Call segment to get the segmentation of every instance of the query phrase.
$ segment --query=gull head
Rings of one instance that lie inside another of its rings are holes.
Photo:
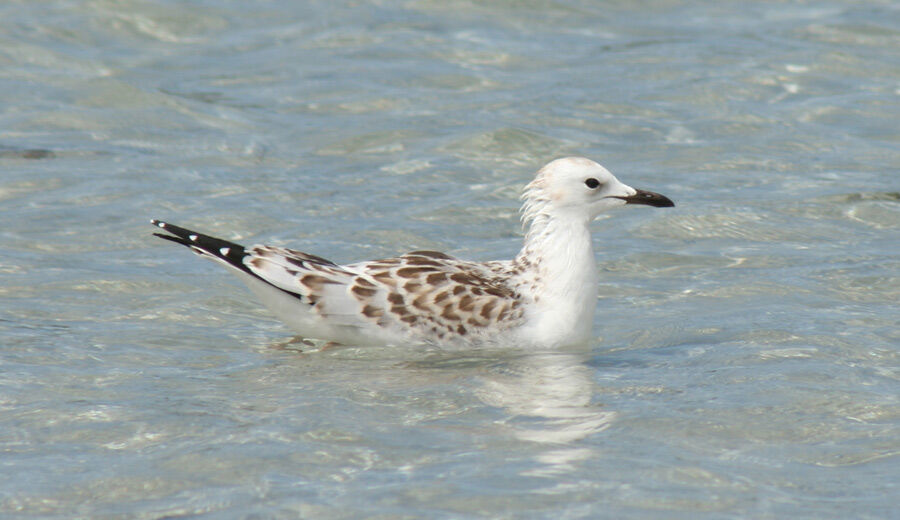
[[[526,186],[522,197],[525,202],[523,208],[523,221],[527,223],[540,217],[559,218],[568,218],[588,222],[607,210],[625,205],[640,204],[658,207],[672,207],[675,203],[661,194],[634,188],[623,183],[605,168],[592,160],[581,157],[567,157],[552,161],[539,170],[534,180]]]

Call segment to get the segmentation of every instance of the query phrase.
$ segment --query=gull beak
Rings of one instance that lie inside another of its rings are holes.
[[[667,197],[658,193],[637,189],[635,189],[636,193],[630,196],[614,196],[624,201],[628,204],[641,204],[656,207],[674,207],[674,203]]]

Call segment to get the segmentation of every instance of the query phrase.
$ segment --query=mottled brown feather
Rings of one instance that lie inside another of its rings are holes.
[[[445,264],[426,258],[418,256],[412,256],[406,255],[406,264],[413,266],[422,266],[441,267]]]
[[[491,312],[496,304],[496,300],[488,300],[483,306],[481,310],[480,314],[484,319],[489,320],[491,316]]]
[[[363,298],[367,298],[372,296],[376,294],[378,290],[359,286],[353,286],[350,290],[356,295]]]
[[[397,280],[395,279],[390,271],[382,271],[371,275],[375,280],[386,285],[393,287],[397,286]]]
[[[418,309],[424,311],[430,311],[431,309],[429,302],[428,304],[428,300],[429,294],[423,294],[415,299],[412,303],[413,306]]]
[[[454,311],[454,307],[451,305],[447,305],[443,310],[440,316],[445,319],[452,321],[459,321],[460,319],[458,315]]]
[[[382,317],[384,313],[383,309],[369,305],[365,305],[362,310],[362,313],[366,316],[370,318],[377,318]]]
[[[318,275],[307,274],[300,278],[300,283],[314,291],[321,291],[326,284],[339,284],[340,282]]]
[[[415,255],[428,257],[438,259],[453,260],[454,258],[444,253],[428,250],[416,250],[406,254],[409,255]]]
[[[406,268],[401,268],[396,271],[397,276],[404,278],[414,278],[425,272],[431,272],[435,270],[430,267],[404,267]]]
[[[451,275],[450,279],[458,283],[468,285],[473,285],[477,284],[482,281],[471,274],[467,273],[458,272]]]
[[[354,283],[360,286],[372,288],[376,287],[376,285],[368,280],[364,278],[360,277],[356,277],[355,279],[354,277]]]
[[[435,272],[427,275],[425,280],[429,285],[437,286],[442,284],[447,281],[448,277],[446,273],[440,272]]]

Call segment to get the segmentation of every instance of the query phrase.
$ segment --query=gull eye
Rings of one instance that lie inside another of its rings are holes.
[[[594,178],[589,178],[585,180],[585,184],[588,188],[592,189],[596,189],[601,184],[598,179]]]

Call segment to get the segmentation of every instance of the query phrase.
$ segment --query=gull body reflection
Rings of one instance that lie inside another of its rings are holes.
[[[586,363],[586,356],[563,352],[528,354],[492,367],[484,376],[483,383],[476,392],[477,397],[485,404],[506,410],[510,415],[503,423],[517,439],[549,445],[552,449],[543,452],[537,457],[546,467],[529,474],[553,474],[566,471],[575,463],[590,457],[592,450],[575,442],[607,429],[615,419],[617,413],[605,410],[593,402],[592,371]]]

